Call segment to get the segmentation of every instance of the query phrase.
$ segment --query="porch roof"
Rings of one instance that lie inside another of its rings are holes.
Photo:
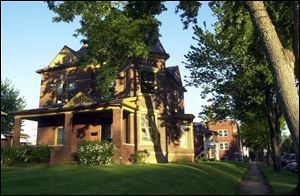
[[[56,114],[61,114],[65,112],[78,112],[85,111],[87,112],[100,111],[112,109],[116,107],[118,108],[122,108],[127,111],[132,112],[134,112],[137,108],[132,104],[125,102],[121,99],[117,99],[119,100],[111,100],[103,102],[93,104],[85,105],[75,105],[67,107],[63,107],[63,105],[54,107],[53,106],[49,107],[44,107],[38,108],[19,111],[9,112],[9,114],[16,116],[24,116],[26,119],[26,116],[30,117],[31,116],[48,115],[47,114],[51,115]]]

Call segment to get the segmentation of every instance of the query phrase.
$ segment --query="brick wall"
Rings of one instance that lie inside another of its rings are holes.
[[[58,80],[61,80],[65,82],[75,82],[76,87],[75,92],[75,94],[80,91],[90,95],[96,96],[100,96],[100,94],[96,89],[96,79],[95,81],[96,75],[96,70],[91,68],[76,68],[78,69],[72,68],[63,68],[65,69],[61,69],[43,73],[41,75],[40,98],[39,106],[41,107],[46,106],[50,106],[54,104],[55,103],[56,95],[56,84]]]
[[[229,145],[229,149],[227,150],[220,150],[219,148],[219,158],[222,159],[225,155],[229,157],[229,159],[233,159],[235,158],[234,154],[236,153],[240,153],[239,142],[237,134],[237,125],[232,121],[220,121],[215,124],[210,124],[209,127],[210,130],[217,131],[226,129],[228,132],[228,136],[226,137],[222,137],[218,136],[217,139],[219,144],[225,142],[227,142]]]

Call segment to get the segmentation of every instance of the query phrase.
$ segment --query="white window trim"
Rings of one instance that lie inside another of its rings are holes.
[[[223,150],[224,151],[225,150],[229,150],[229,142],[219,142],[219,150]],[[227,144],[228,148],[225,148],[225,144]],[[221,147],[222,144],[222,149]]]
[[[140,65],[138,75],[139,73],[139,84],[140,82],[139,87],[140,85],[138,95],[155,95],[157,90],[157,75],[158,69],[147,65]],[[153,93],[143,93],[142,91],[141,84],[142,86],[141,73],[142,71],[146,71],[153,72],[154,74],[154,79],[153,83],[154,91]]]
[[[218,131],[218,137],[224,137],[228,137],[228,130],[226,129],[221,129],[219,130]],[[224,131],[226,131],[227,135],[225,136],[224,135]],[[220,135],[220,133],[221,133],[221,134]]]

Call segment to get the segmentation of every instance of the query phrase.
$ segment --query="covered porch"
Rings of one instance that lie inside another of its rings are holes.
[[[134,153],[135,147],[135,130],[134,121],[135,109],[132,105],[128,105],[120,100],[119,102],[114,101],[109,103],[86,106],[82,106],[63,108],[41,108],[30,110],[26,110],[12,113],[15,115],[13,129],[14,133],[13,138],[13,146],[19,145],[20,139],[21,124],[22,120],[32,120],[38,122],[37,140],[37,144],[44,144],[52,146],[50,161],[50,165],[56,165],[66,160],[70,160],[76,152],[78,144],[81,140],[92,141],[98,141],[107,140],[114,143],[115,149],[113,160],[116,163],[128,163],[130,155]]]

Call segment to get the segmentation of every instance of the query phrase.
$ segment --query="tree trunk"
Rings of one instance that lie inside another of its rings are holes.
[[[294,7],[293,13],[294,23],[294,29],[293,46],[293,50],[295,57],[295,71],[296,77],[298,80],[299,82],[299,1],[294,1],[293,7]]]
[[[266,48],[266,54],[269,60],[270,69],[272,73],[273,79],[278,97],[279,98],[279,102],[292,137],[293,142],[298,165],[299,165],[299,95],[295,83],[295,76],[294,71],[286,59],[282,45],[279,39],[277,34],[264,5],[263,1],[246,1],[251,17],[253,21],[257,28]]]
[[[274,107],[273,100],[273,95],[271,91],[270,87],[266,87],[265,90],[265,97],[266,107],[268,119],[269,129],[271,144],[272,153],[273,169],[274,171],[278,171],[281,169],[280,150],[279,145],[280,147],[280,143],[278,139],[278,135],[277,124],[280,124],[275,120],[279,120],[276,117],[276,104]]]
[[[259,153],[258,158],[259,156],[259,161],[263,162],[264,160],[264,146],[261,142],[259,149]]]
[[[268,166],[270,166],[270,157],[271,153],[270,148],[270,142],[268,142],[267,147],[267,156],[266,161]]]

